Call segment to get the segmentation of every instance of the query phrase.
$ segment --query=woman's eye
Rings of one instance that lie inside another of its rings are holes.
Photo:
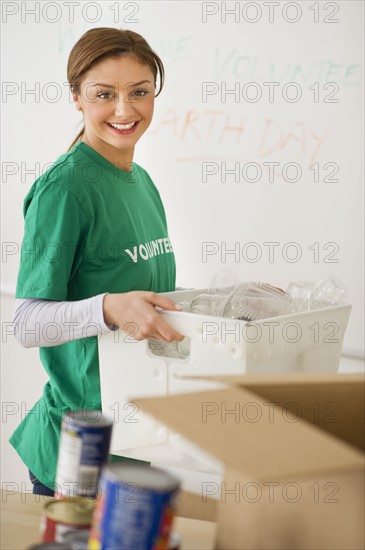
[[[113,95],[109,92],[102,92],[98,94],[97,93],[97,97],[101,99],[110,99],[112,96]]]
[[[148,91],[146,90],[145,90],[140,89],[136,90],[132,93],[138,97],[142,97],[146,95],[147,93],[148,95]]]

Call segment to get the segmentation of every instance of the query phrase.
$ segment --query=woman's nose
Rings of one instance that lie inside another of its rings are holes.
[[[132,99],[128,97],[124,97],[126,98],[120,98],[115,104],[115,115],[119,117],[127,118],[129,117],[135,112],[134,103]]]

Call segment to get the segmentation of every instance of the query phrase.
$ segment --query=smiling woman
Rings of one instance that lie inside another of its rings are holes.
[[[161,92],[164,82],[164,68],[161,59],[150,47],[142,36],[132,31],[107,28],[95,28],[85,33],[71,50],[68,62],[67,75],[71,90],[78,95],[83,87],[84,94],[89,86],[82,82],[86,74],[98,64],[100,69],[101,62],[105,60],[120,60],[124,57],[132,58],[138,63],[149,70],[148,80],[152,79],[153,91],[155,87],[159,76],[159,90],[155,97]],[[120,79],[120,72],[117,79],[102,84],[108,93]],[[142,85],[144,81],[138,82],[131,79],[127,73],[128,80],[122,84],[132,87]],[[72,145],[83,135],[85,127],[79,133]],[[98,80],[90,83],[93,87],[99,84]]]
[[[157,293],[175,290],[175,258],[168,234],[166,218],[159,192],[145,170],[133,161],[135,145],[150,125],[153,114],[157,76],[161,92],[164,76],[163,64],[141,35],[134,32],[110,28],[96,28],[85,33],[71,50],[68,63],[68,77],[76,108],[83,113],[84,126],[66,153],[60,156],[51,168],[35,181],[25,199],[24,206],[25,224],[23,250],[17,284],[14,322],[17,340],[25,347],[40,346],[40,358],[49,377],[42,396],[12,435],[10,441],[30,470],[35,492],[50,494],[54,488],[61,422],[66,411],[84,409],[101,409],[97,337],[119,327],[132,334],[135,339],[156,338],[166,341],[181,340],[184,336],[172,329],[157,312],[155,307],[173,310],[182,309],[173,302]],[[26,253],[31,249],[37,251],[34,256]]]
[[[79,87],[79,93],[74,92],[74,99],[77,109],[83,112],[85,127],[82,136],[82,140],[111,162],[122,167],[129,167],[133,157],[135,144],[147,129],[151,122],[153,116],[155,87],[154,82],[154,76],[149,66],[136,61],[135,57],[128,54],[116,59],[107,59],[97,64],[85,74]]]

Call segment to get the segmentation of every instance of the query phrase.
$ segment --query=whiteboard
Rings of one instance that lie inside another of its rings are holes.
[[[340,278],[348,286],[353,307],[343,349],[354,356],[363,354],[364,309],[363,136],[363,2],[353,1],[329,2],[73,2],[2,2],[3,51],[2,242],[2,291],[14,292],[23,230],[22,201],[33,182],[66,149],[79,129],[80,115],[73,106],[66,85],[67,55],[76,41],[88,28],[106,26],[128,28],[142,34],[163,59],[166,71],[166,86],[156,101],[154,119],[148,131],[137,146],[134,160],[149,172],[163,198],[177,263],[177,286],[200,288],[208,285],[210,274],[225,267],[244,280],[262,280],[284,287],[291,280],[319,280],[330,273]]]

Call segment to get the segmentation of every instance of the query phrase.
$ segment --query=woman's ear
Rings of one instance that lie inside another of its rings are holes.
[[[73,101],[77,110],[80,111],[82,111],[82,107],[80,103],[79,95],[76,93],[75,92],[73,88],[71,88],[72,98],[73,96]]]
[[[73,100],[77,110],[80,111],[82,111],[82,107],[79,100],[79,96],[75,94],[73,94]]]

